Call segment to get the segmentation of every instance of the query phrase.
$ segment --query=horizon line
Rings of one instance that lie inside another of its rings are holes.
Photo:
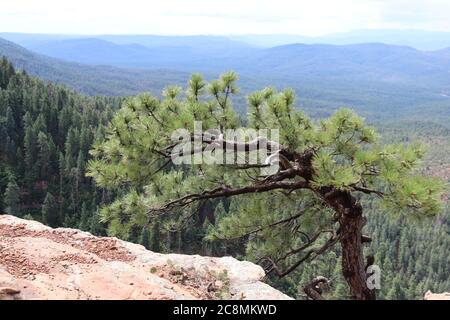
[[[170,34],[158,33],[86,33],[71,33],[41,32],[7,31],[0,31],[0,34],[48,35],[57,36],[59,35],[64,36],[150,36],[173,37],[209,36],[225,37],[230,36],[287,36],[311,38],[318,38],[336,35],[348,34],[356,32],[388,31],[403,32],[418,32],[450,34],[450,31],[424,29],[410,28],[367,28],[363,29],[354,29],[347,31],[342,31],[330,33],[325,33],[321,35],[307,35],[299,33],[210,33],[212,34],[204,33],[182,34],[168,33]]]

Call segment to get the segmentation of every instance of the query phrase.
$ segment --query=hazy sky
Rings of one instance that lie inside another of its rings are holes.
[[[0,0],[0,32],[66,33],[77,34],[122,34],[126,33],[141,34],[272,34],[281,33],[288,34],[317,35],[359,29],[397,28],[424,29],[429,30],[450,31],[450,0],[271,0],[110,0]]]

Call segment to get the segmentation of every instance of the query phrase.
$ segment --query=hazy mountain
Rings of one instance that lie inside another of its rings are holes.
[[[207,59],[212,56],[217,57],[225,57],[237,52],[246,53],[251,53],[254,47],[241,41],[237,41],[221,36],[168,36],[146,35],[60,35],[38,34],[10,33],[0,33],[0,37],[18,44],[34,51],[62,58],[70,58],[70,55],[65,57],[67,50],[78,49],[80,53],[84,53],[89,54],[84,58],[88,60],[91,55],[93,60],[97,55],[93,49],[101,51],[102,49],[109,50],[109,46],[119,45],[114,50],[128,54],[136,54],[145,55],[150,53],[145,51],[146,48],[157,49],[161,55],[177,55],[175,60],[179,60],[185,55],[191,57],[192,55],[201,56],[203,60]],[[113,60],[118,57],[112,57]]]
[[[188,74],[180,72],[167,70],[144,70],[122,69],[109,66],[95,66],[85,65],[78,63],[65,61],[35,53],[9,41],[0,38],[0,56],[5,55],[18,68],[26,70],[29,73],[57,83],[63,83],[75,89],[87,94],[106,95],[126,95],[135,94],[144,91],[160,92],[164,86],[174,83],[182,84],[186,82],[189,76]]]
[[[54,41],[70,39],[75,39],[81,37],[78,35],[70,35],[48,34],[24,33],[2,32],[4,33],[0,33],[0,38],[13,42],[22,46],[26,47],[43,43],[50,41]]]
[[[240,74],[274,76],[305,81],[305,77],[339,81],[367,81],[428,86],[430,81],[446,91],[449,83],[448,71],[450,66],[448,49],[432,51],[421,51],[405,45],[389,45],[381,43],[362,43],[347,45],[313,44],[293,44],[266,48],[250,46],[245,41],[251,42],[252,36],[234,37],[237,41],[218,36],[162,36],[140,35],[100,35],[95,37],[54,35],[37,35],[8,33],[7,37],[33,51],[56,58],[85,64],[104,65],[126,68],[167,69],[188,72],[201,72],[217,74],[229,69],[237,70]],[[396,42],[397,38],[405,42],[418,38],[422,41],[439,41],[442,45],[448,37],[450,47],[450,33],[421,31],[375,30],[365,30],[322,37],[323,41],[341,43],[371,39]],[[309,41],[305,37],[275,36],[255,36],[256,38],[290,42],[298,40]]]
[[[150,35],[78,35],[74,34],[70,35],[58,34],[44,34],[0,32],[0,37],[24,46],[40,44],[47,42],[64,40],[79,39],[87,39],[91,38],[99,39],[119,44],[140,44],[149,48],[165,46],[186,46],[195,47],[201,50],[207,49],[211,50],[215,48],[219,49],[232,48],[243,48],[252,46],[243,41],[232,40],[227,36],[210,36],[206,35],[186,36],[172,36]]]
[[[341,46],[329,45],[310,45],[298,44],[275,47],[263,50],[248,58],[240,67],[244,72],[255,73],[261,70],[270,70],[271,74],[283,75],[291,77],[294,75],[299,78],[329,79],[356,81],[370,81],[397,84],[410,84],[416,86],[429,86],[432,82],[435,86],[448,88],[450,84],[450,59],[447,50],[428,52],[421,51],[405,46],[397,46],[373,43]]]
[[[450,59],[446,50],[432,51],[422,51],[406,46],[398,46],[375,43],[348,45],[316,45],[294,44],[269,48],[254,48],[232,42],[223,53],[219,47],[224,45],[223,39],[212,37],[213,41],[207,51],[203,51],[183,40],[178,44],[175,39],[173,44],[150,47],[139,44],[119,44],[101,39],[89,38],[47,41],[37,45],[30,45],[28,49],[53,57],[85,64],[106,65],[129,68],[166,69],[179,70],[187,72],[203,72],[216,74],[232,68],[241,74],[285,77],[287,79],[311,79],[346,81],[371,81],[393,84],[430,85],[431,81],[437,86],[445,88],[450,82],[448,75],[450,68]],[[152,45],[167,43],[169,37],[163,37]],[[125,41],[126,37],[110,36]],[[135,36],[127,40],[132,41],[139,37]],[[141,37],[150,41],[153,37]]]
[[[246,93],[274,84],[279,88],[292,87],[299,95],[299,105],[313,115],[326,116],[335,108],[345,106],[352,107],[363,115],[381,119],[393,116],[399,117],[412,111],[424,110],[432,106],[434,111],[450,117],[450,60],[449,49],[426,53],[409,47],[378,44],[365,44],[342,46],[297,44],[264,49],[251,48],[252,53],[238,50],[226,57],[211,56],[207,58],[201,54],[190,53],[177,47],[161,47],[149,48],[142,45],[120,45],[99,39],[73,39],[51,41],[55,46],[51,49],[65,57],[70,56],[75,59],[92,65],[70,62],[34,53],[8,41],[0,41],[0,53],[11,59],[16,66],[45,79],[66,84],[87,94],[124,95],[135,94],[142,91],[152,91],[158,94],[166,84],[185,84],[191,72],[203,72],[209,79],[231,69],[239,72],[241,93],[236,102],[240,110],[244,111]],[[133,69],[93,65],[96,63],[130,67],[145,66],[151,70]]]
[[[443,32],[419,30],[359,30],[346,33],[338,33],[323,37],[321,40],[332,44],[345,44],[367,42],[381,42],[386,44],[410,46],[422,50],[436,50],[450,46],[450,32]]]
[[[161,68],[167,68],[192,71],[195,70],[213,70],[220,66],[220,60],[224,59],[226,60],[235,59],[240,56],[250,56],[259,51],[246,45],[236,45],[233,41],[228,41],[230,46],[226,46],[221,42],[217,46],[215,42],[208,46],[204,44],[204,50],[196,45],[174,42],[170,45],[148,47],[141,44],[119,44],[101,39],[93,38],[79,38],[73,39],[47,41],[37,44],[28,45],[27,48],[33,51],[53,57],[81,63],[119,66],[120,67],[146,68],[150,69]]]
[[[53,41],[45,41],[41,43],[27,46],[30,50],[53,57],[76,62],[100,65],[116,65],[127,64],[128,66],[133,65],[135,61],[140,60],[144,57],[151,59],[151,50],[141,45],[136,44],[126,45],[118,45],[104,40],[92,38],[80,38],[80,39]]]
[[[204,52],[206,49],[208,52],[219,51],[223,51],[241,49],[248,49],[253,46],[243,41],[233,40],[225,36],[209,36],[205,35],[191,36],[170,36],[148,35],[99,35],[93,37],[119,44],[140,44],[149,48],[160,47],[169,47],[173,46],[190,47],[194,50],[195,49],[199,52]]]
[[[270,47],[296,43],[313,44],[328,44],[341,45],[365,43],[382,43],[394,45],[408,46],[423,50],[435,50],[450,47],[450,32],[442,32],[418,30],[358,30],[349,32],[333,34],[315,37],[311,37],[296,35],[248,35],[230,36],[230,39],[241,41],[254,45],[264,47]]]
[[[211,36],[202,35],[194,36],[170,36],[148,35],[72,35],[11,33],[0,33],[0,37],[12,41],[25,47],[40,45],[46,42],[84,38],[95,38],[119,44],[140,44],[149,48],[171,46],[191,47],[203,52],[234,50],[238,48],[243,49],[253,46],[260,47],[271,47],[297,43],[310,44],[328,44],[341,45],[367,43],[381,43],[404,46],[409,46],[421,50],[427,50],[432,51],[450,47],[450,32],[426,31],[427,30],[365,29],[313,37],[299,35],[285,34],[254,35],[250,34],[246,35]]]

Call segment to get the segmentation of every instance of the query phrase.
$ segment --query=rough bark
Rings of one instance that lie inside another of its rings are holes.
[[[362,243],[361,238],[362,229],[364,225],[364,219],[361,213],[355,216],[349,215],[343,215],[339,221],[341,227],[342,235],[340,242],[342,249],[342,267],[343,275],[351,289],[353,299],[362,300],[371,300],[375,299],[375,292],[367,287],[367,278],[365,268]]]
[[[336,218],[340,227],[339,231],[340,237],[340,242],[342,250],[342,269],[343,275],[351,290],[352,298],[358,300],[372,300],[376,298],[374,291],[368,288],[367,283],[366,267],[364,262],[363,247],[364,236],[362,230],[366,222],[363,213],[362,206],[349,192],[338,190],[332,187],[324,187],[319,190],[319,193],[326,202],[336,213]]]

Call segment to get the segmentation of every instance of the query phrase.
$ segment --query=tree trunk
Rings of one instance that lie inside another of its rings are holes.
[[[327,202],[329,206],[335,210],[340,227],[339,233],[342,252],[342,269],[343,275],[349,286],[352,294],[352,298],[358,300],[376,300],[375,291],[368,288],[367,283],[367,279],[366,268],[364,262],[362,236],[362,232],[365,222],[362,212],[362,205],[348,192],[342,191],[328,187],[322,187],[319,192]]]
[[[370,290],[367,285],[367,278],[364,261],[362,240],[362,229],[365,223],[362,213],[355,214],[343,214],[339,220],[342,236],[340,240],[342,251],[342,269],[343,275],[351,290],[353,299],[360,300],[372,300],[376,299],[374,290]]]

